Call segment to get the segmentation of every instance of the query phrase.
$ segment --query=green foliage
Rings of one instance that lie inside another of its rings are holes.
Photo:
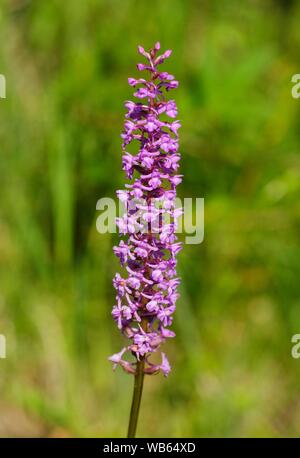
[[[1,291],[0,302],[0,330],[7,338],[7,359],[0,361],[1,414],[0,435],[101,436],[123,436],[126,431],[133,379],[121,372],[113,373],[106,357],[120,349],[121,340],[109,314],[114,301],[111,279],[118,266],[111,249],[117,237],[96,233],[96,201],[103,196],[113,197],[125,180],[121,168],[120,134],[123,120],[123,101],[131,97],[126,78],[136,75],[136,44],[148,47],[159,39],[163,47],[175,50],[167,66],[181,82],[177,97],[182,122],[181,147],[184,182],[180,187],[180,197],[205,197],[205,241],[200,245],[187,245],[179,257],[179,270],[183,281],[175,324],[177,337],[167,348],[174,369],[169,378],[147,377],[138,434],[149,437],[238,436],[298,436],[300,362],[291,358],[291,335],[300,332],[300,301],[299,297],[300,259],[299,237],[300,211],[299,101],[291,97],[291,75],[299,73],[300,5],[295,1],[281,1],[155,0],[151,2],[132,0],[38,1],[2,0],[0,23],[0,70],[7,78],[7,99],[0,101],[0,129],[2,158],[0,166],[1,191],[0,256]]]

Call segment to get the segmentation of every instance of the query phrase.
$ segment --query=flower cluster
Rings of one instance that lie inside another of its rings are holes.
[[[146,64],[141,63],[137,65],[138,71],[148,71],[149,78],[128,78],[129,85],[135,88],[134,96],[141,101],[126,101],[127,112],[122,136],[123,142],[123,169],[131,183],[125,185],[126,189],[117,191],[117,195],[126,208],[124,215],[116,220],[120,233],[127,236],[126,241],[121,240],[119,246],[113,248],[124,270],[123,276],[117,273],[113,282],[117,292],[116,303],[112,311],[112,315],[123,335],[129,339],[129,344],[118,353],[108,358],[114,363],[114,368],[119,364],[126,372],[134,374],[137,362],[144,359],[144,373],[153,374],[162,371],[166,377],[171,369],[166,355],[162,353],[161,364],[154,364],[149,359],[150,355],[159,350],[161,344],[168,338],[176,336],[170,328],[178,296],[177,289],[179,281],[176,275],[176,256],[182,245],[176,241],[176,219],[183,210],[175,207],[176,187],[182,180],[182,175],[177,174],[180,158],[178,151],[178,130],[181,124],[176,119],[177,109],[175,100],[166,100],[166,92],[178,87],[178,81],[169,73],[159,71],[157,67],[171,55],[170,49],[158,56],[161,44],[157,43],[148,53],[139,45],[138,52],[148,60]],[[135,362],[130,362],[123,357],[126,352],[131,352],[136,358]],[[138,142],[138,154],[129,153],[129,146]]]

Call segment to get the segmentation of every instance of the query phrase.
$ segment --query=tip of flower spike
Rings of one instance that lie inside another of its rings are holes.
[[[156,42],[154,46],[154,48],[157,52],[160,48],[160,42]]]
[[[139,44],[138,48],[138,52],[142,55],[149,60],[150,60],[150,55],[147,51],[146,53],[145,49],[141,46]]]

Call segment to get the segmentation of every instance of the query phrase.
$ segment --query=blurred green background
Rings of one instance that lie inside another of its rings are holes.
[[[178,192],[181,197],[205,197],[205,239],[201,245],[186,245],[179,257],[179,272],[183,282],[174,327],[178,337],[165,347],[174,369],[168,379],[158,376],[146,380],[138,434],[145,437],[298,436],[300,420],[300,361],[291,357],[291,335],[300,332],[300,202],[299,198],[300,178],[300,101],[291,97],[291,76],[300,72],[300,2],[291,0],[226,0],[151,0],[77,0],[0,0],[0,70],[7,78],[7,98],[0,100],[1,163],[0,284],[0,332],[7,338],[7,358],[0,360],[0,436],[86,436],[117,437],[126,434],[133,379],[118,369],[114,374],[106,357],[120,349],[123,342],[110,316],[115,294],[110,281],[119,265],[111,250],[118,237],[96,233],[96,201],[103,196],[112,197],[125,181],[121,166],[121,132],[124,114],[123,101],[131,97],[132,89],[127,86],[127,76],[136,76],[137,43],[147,48],[159,39],[163,49],[173,48],[173,56],[164,67],[180,79],[180,89],[174,93],[180,110],[182,167],[185,178]]]

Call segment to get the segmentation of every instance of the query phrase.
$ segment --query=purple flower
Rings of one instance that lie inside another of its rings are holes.
[[[128,373],[133,374],[135,373],[135,369],[132,363],[126,361],[122,359],[123,354],[126,352],[126,348],[123,348],[119,353],[112,355],[109,359],[113,364],[114,371],[119,363],[123,369]]]
[[[157,68],[172,54],[170,49],[159,55],[160,45],[158,41],[149,52],[139,45],[138,52],[148,61],[137,65],[138,71],[147,71],[150,78],[128,78],[129,85],[136,88],[133,96],[147,101],[134,102],[126,100],[125,107],[127,109],[122,136],[123,142],[123,169],[131,182],[125,185],[126,189],[117,191],[118,198],[127,207],[124,215],[116,220],[120,234],[126,235],[127,239],[121,241],[114,251],[124,269],[122,276],[117,272],[113,281],[117,296],[112,315],[118,327],[130,342],[121,351],[109,358],[115,368],[118,364],[128,373],[134,374],[137,362],[144,358],[144,373],[154,374],[160,371],[167,377],[171,369],[165,353],[161,353],[161,364],[152,364],[150,355],[158,351],[166,339],[175,337],[175,333],[169,328],[172,324],[178,296],[177,290],[179,283],[176,273],[176,256],[182,245],[176,241],[176,218],[182,213],[182,209],[175,208],[176,186],[182,181],[182,175],[177,175],[180,159],[178,151],[178,131],[181,126],[179,121],[175,119],[177,115],[177,108],[174,100],[166,100],[166,92],[179,87],[175,77],[167,72],[162,72]],[[122,358],[127,352],[135,356],[135,362],[128,362]],[[130,153],[130,145],[138,142],[138,154]],[[161,114],[172,118],[171,122],[159,119]]]
[[[167,377],[171,369],[169,362],[165,354],[166,353],[162,353],[162,362],[160,367],[164,375]]]

